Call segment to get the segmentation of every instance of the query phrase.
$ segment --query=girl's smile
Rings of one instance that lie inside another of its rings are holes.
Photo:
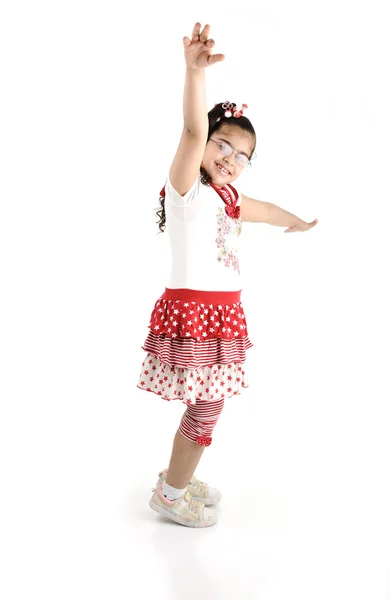
[[[217,167],[220,172],[224,175],[226,176],[231,175],[231,172],[225,167],[220,163],[216,162]]]

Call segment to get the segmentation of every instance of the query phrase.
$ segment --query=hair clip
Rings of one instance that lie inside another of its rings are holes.
[[[233,103],[231,103],[228,101],[226,101],[226,102],[222,104],[222,107],[225,111],[224,117],[230,118],[232,115],[232,111],[236,108]]]
[[[240,118],[243,114],[244,110],[248,108],[248,104],[242,104],[240,109],[232,103],[228,101],[224,102],[221,107],[225,110],[224,117],[229,118],[233,116],[236,118]],[[221,117],[219,117],[216,121],[220,121]],[[214,105],[217,106],[217,104]]]
[[[234,107],[234,111],[233,116],[236,118],[242,117],[244,110],[248,108],[248,105],[246,104],[242,104],[241,107],[241,109],[238,109],[238,106]]]

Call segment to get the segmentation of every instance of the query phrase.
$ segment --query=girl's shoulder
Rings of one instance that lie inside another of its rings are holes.
[[[175,189],[172,184],[168,174],[166,182],[164,186],[160,192],[160,196],[161,196],[168,202],[176,206],[187,206],[192,203],[201,191],[200,173],[196,179],[188,191],[184,195],[180,195]]]

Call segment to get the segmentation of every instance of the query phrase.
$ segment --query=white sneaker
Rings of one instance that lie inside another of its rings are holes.
[[[206,506],[215,505],[222,500],[222,493],[216,488],[211,487],[205,482],[198,480],[194,474],[187,486],[187,490],[191,495],[192,497],[201,502]],[[158,473],[159,477],[155,487],[151,489],[153,491],[167,479],[168,469],[164,469]]]
[[[148,504],[152,509],[184,526],[193,527],[207,527],[216,524],[217,520],[217,516],[215,512],[210,509],[204,508],[204,503],[193,498],[187,490],[183,496],[175,500],[168,500],[163,494],[161,483],[156,489]]]

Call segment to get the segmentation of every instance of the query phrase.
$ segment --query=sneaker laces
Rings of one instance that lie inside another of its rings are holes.
[[[206,497],[207,495],[208,488],[208,484],[204,482],[200,481],[194,476],[190,483],[192,487],[193,487],[198,491],[204,496]]]
[[[189,511],[192,512],[197,519],[201,519],[203,515],[203,511],[204,503],[201,502],[192,497],[190,493],[186,491],[183,498],[183,501],[187,503]]]

